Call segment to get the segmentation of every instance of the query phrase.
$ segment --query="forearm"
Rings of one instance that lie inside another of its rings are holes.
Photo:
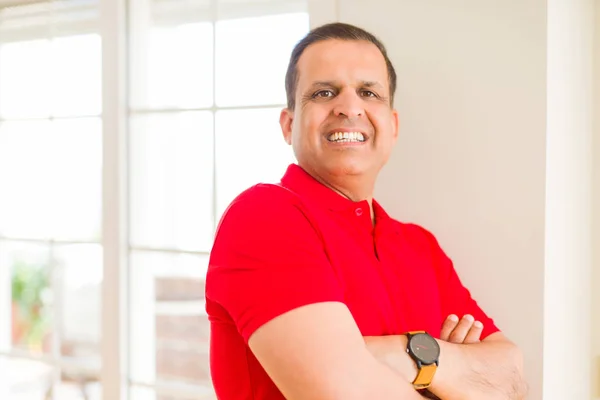
[[[514,344],[507,342],[484,342],[472,344],[454,344],[438,340],[441,349],[440,356],[440,364],[430,390],[439,397],[445,400],[460,399],[521,400],[525,398],[526,386],[523,377],[523,364],[521,352]]]
[[[343,379],[338,380],[338,382],[346,381],[344,385],[333,385],[337,387],[344,386],[346,389],[329,398],[336,399],[375,399],[419,400],[423,400],[421,396],[415,391],[407,380],[396,371],[373,357],[369,359],[365,359],[360,363],[361,367],[357,370],[353,371],[349,376],[350,380]],[[317,397],[321,399],[324,397]]]
[[[476,399],[520,400],[524,398],[525,392],[525,386],[522,376],[522,359],[519,351],[513,344],[505,342],[486,342],[464,345],[453,344],[443,341],[439,341],[441,352],[439,366],[430,389],[436,395],[444,400],[459,399],[463,400]],[[365,341],[369,349],[378,359],[397,371],[399,375],[411,382],[417,374],[415,363],[406,352],[406,336],[398,336],[366,337]]]

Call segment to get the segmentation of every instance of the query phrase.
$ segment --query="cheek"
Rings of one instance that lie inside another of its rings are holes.
[[[312,141],[311,137],[313,136],[312,132],[314,131],[314,121],[309,113],[304,112],[304,109],[303,112],[297,114],[294,126],[292,128],[292,144],[296,151],[302,151],[308,147],[312,147],[311,141]]]
[[[325,110],[319,107],[311,107],[309,110],[307,106],[307,110],[304,112],[304,116],[302,119],[301,128],[304,135],[308,140],[313,141],[315,138],[320,137],[322,129],[326,122],[329,113]]]
[[[395,140],[395,131],[392,114],[387,110],[376,110],[370,114],[370,120],[379,136],[379,141],[387,143],[394,142]]]

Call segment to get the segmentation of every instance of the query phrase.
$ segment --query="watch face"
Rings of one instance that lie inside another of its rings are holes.
[[[409,349],[423,364],[427,365],[432,364],[437,361],[440,351],[439,345],[435,339],[428,334],[424,333],[420,333],[413,335],[409,342]]]

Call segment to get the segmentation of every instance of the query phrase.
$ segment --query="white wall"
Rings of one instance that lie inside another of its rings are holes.
[[[594,101],[595,133],[593,140],[593,144],[594,152],[593,157],[594,169],[593,173],[594,185],[594,191],[592,204],[595,224],[593,234],[593,245],[594,253],[593,272],[594,276],[593,281],[593,296],[592,317],[594,325],[592,330],[594,359],[592,371],[592,379],[594,383],[593,399],[600,399],[600,0],[596,0],[595,47],[595,58],[594,71],[595,93]]]
[[[469,1],[409,0],[321,0],[311,8],[312,26],[335,19],[356,24],[376,34],[383,41],[398,72],[397,106],[401,116],[401,137],[388,166],[382,173],[376,191],[377,198],[399,219],[420,223],[434,232],[450,256],[467,286],[507,335],[520,345],[526,356],[527,376],[531,386],[530,399],[558,400],[591,398],[590,366],[591,198],[591,55],[592,0]]]

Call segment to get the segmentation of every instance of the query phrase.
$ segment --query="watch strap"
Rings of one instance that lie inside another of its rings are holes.
[[[427,333],[426,331],[422,330],[420,331],[410,331],[405,333],[410,340],[410,337],[414,335],[423,333]]]
[[[434,376],[437,368],[437,364],[433,364],[429,365],[422,365],[419,369],[416,377],[413,382],[413,386],[417,389],[424,389],[430,386]]]

